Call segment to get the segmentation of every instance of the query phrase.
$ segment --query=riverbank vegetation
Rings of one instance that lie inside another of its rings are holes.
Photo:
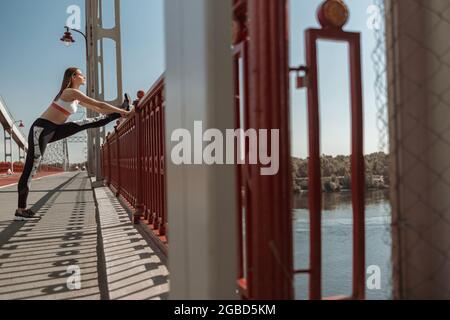
[[[334,156],[323,155],[321,158],[322,188],[324,192],[338,192],[342,190],[347,190],[351,188],[351,168],[350,170],[351,156]],[[389,173],[388,162],[389,156],[381,152],[370,154],[365,156],[365,166],[366,188],[376,190],[389,188]],[[292,158],[293,184],[294,192],[298,193],[303,192],[308,190],[308,172],[307,159]]]

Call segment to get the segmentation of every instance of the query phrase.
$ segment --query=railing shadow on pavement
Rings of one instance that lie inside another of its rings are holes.
[[[62,188],[74,180],[79,174],[77,174],[72,177],[55,188],[56,189],[45,191],[29,191],[32,192],[46,192],[48,193],[35,203],[30,209],[39,214],[39,211],[48,201],[55,193],[60,192]],[[0,248],[8,242],[26,223],[26,221],[18,222],[12,223],[0,233]],[[1,193],[7,193],[6,191]]]
[[[154,243],[150,236],[132,223],[133,212],[128,206],[124,206],[121,200],[117,198],[109,189],[104,188],[95,192],[98,197],[99,208],[103,208],[100,221],[102,231],[103,247],[107,269],[108,284],[110,299],[115,300],[127,300],[168,299],[169,293],[169,273],[167,267],[167,258]]]
[[[0,245],[2,260],[0,266],[0,299],[102,299],[102,294],[98,278],[97,226],[90,212],[95,209],[95,202],[89,201],[89,192],[77,192],[75,200],[64,215],[59,212],[59,198],[54,196],[67,186],[78,178],[80,174],[76,174],[40,199],[32,208],[44,216],[50,211],[52,215],[40,221],[29,221],[25,223],[15,223],[10,226],[7,237],[3,237]],[[67,284],[67,279],[71,276],[68,267],[80,267],[82,288],[78,290],[71,289]],[[76,189],[92,191],[92,189],[86,189],[88,178],[80,180],[80,187]]]

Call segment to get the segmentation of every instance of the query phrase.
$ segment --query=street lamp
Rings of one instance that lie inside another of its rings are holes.
[[[73,37],[71,31],[77,32],[83,36],[87,44],[87,36],[82,32],[76,29],[72,29],[67,26],[65,26],[66,30],[63,36],[60,40],[68,47],[72,44],[76,42]],[[87,49],[87,46],[86,47]]]
[[[19,120],[14,122],[13,121],[13,126],[17,123],[19,123],[18,127],[20,128],[24,128],[25,127],[23,123],[23,120]],[[23,155],[22,156],[20,150],[21,152],[20,146],[19,149],[19,163],[23,158],[24,160],[24,156]],[[25,153],[25,148],[23,149],[24,153]],[[11,159],[12,161],[12,156]]]
[[[68,47],[72,45],[72,44],[76,42],[74,38],[71,31],[81,34],[85,40],[86,52],[86,66],[88,70],[87,81],[87,92],[88,96],[95,98],[90,94],[94,93],[93,83],[93,79],[90,79],[91,73],[89,70],[90,61],[89,60],[89,47],[88,40],[86,34],[76,29],[72,29],[66,25],[65,27],[66,31],[60,40]],[[97,128],[92,136],[90,132],[88,131],[88,161],[92,161],[92,152],[91,148],[92,142],[92,138],[94,138],[97,143],[99,142],[99,133]],[[89,110],[88,110],[87,116],[93,116]],[[100,156],[96,154],[96,157]]]
[[[19,128],[24,128],[23,120],[21,120],[13,122],[13,125],[17,123],[19,123],[19,127],[18,125]]]
[[[5,163],[7,158],[9,156],[11,160],[11,169],[10,167],[11,174],[14,170],[13,169],[13,159],[12,140],[14,125],[18,123],[19,124],[18,127],[20,128],[24,128],[23,120],[13,121],[11,128],[8,129],[4,132],[8,132],[10,136],[9,140],[10,142],[10,151],[9,155],[6,151],[6,133],[5,136]],[[22,158],[20,152],[20,145],[19,148],[19,162]]]

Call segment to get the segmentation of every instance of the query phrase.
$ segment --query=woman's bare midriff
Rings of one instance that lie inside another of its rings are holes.
[[[55,108],[51,107],[48,107],[46,111],[42,114],[40,118],[50,121],[56,124],[64,124],[67,120],[68,116],[67,116],[63,113]]]

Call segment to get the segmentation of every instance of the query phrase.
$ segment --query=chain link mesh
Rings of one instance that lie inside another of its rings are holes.
[[[58,166],[62,166],[65,162],[65,161],[69,162],[69,157],[68,150],[64,148],[64,144],[79,143],[87,143],[87,137],[86,130],[80,133],[63,140],[48,144],[46,151],[43,158],[42,164],[49,165]],[[71,121],[81,120],[86,118],[86,112],[84,111],[78,112],[72,116]]]
[[[450,200],[445,195],[450,193],[450,124],[448,120],[450,116],[450,43],[448,39],[450,28],[450,0],[407,0],[407,4],[402,0],[374,0],[377,5],[387,8],[388,34],[380,30],[377,35],[379,41],[373,56],[377,66],[377,80],[376,87],[380,137],[380,148],[384,146],[382,141],[388,132],[388,123],[384,122],[388,110],[391,129],[402,132],[391,136],[391,152],[401,164],[401,170],[395,169],[395,184],[392,191],[400,205],[396,207],[393,223],[394,231],[393,251],[395,255],[393,270],[394,279],[398,286],[394,297],[399,298],[450,298],[450,288],[449,281],[440,281],[448,278],[450,269],[450,243],[442,236],[450,233]],[[388,109],[386,99],[388,87],[394,96]],[[392,73],[387,84],[385,81],[388,65]],[[383,51],[390,53],[388,64]],[[417,132],[424,132],[426,137],[419,137]],[[390,37],[387,48],[385,35]],[[417,108],[418,103],[423,103],[423,108]],[[402,10],[401,14],[394,10]],[[421,74],[417,69],[424,70]]]
[[[387,69],[386,40],[386,29],[385,4],[385,0],[372,0],[378,11],[373,31],[375,39],[375,46],[371,57],[375,74],[374,91],[375,95],[376,117],[378,133],[378,152],[388,153],[389,149],[389,135],[388,112]],[[383,205],[383,215],[386,219],[384,223],[386,227],[383,236],[383,242],[387,248],[392,248],[391,213],[392,209],[389,202]],[[388,272],[381,275],[388,277],[387,283],[391,293],[393,288],[392,273],[392,261],[390,258],[388,265],[380,266],[384,270]]]
[[[51,143],[47,145],[44,155],[43,154],[42,164],[51,166],[55,166],[60,167],[64,162],[64,158],[65,160],[64,154],[63,141],[59,141],[57,142]]]

